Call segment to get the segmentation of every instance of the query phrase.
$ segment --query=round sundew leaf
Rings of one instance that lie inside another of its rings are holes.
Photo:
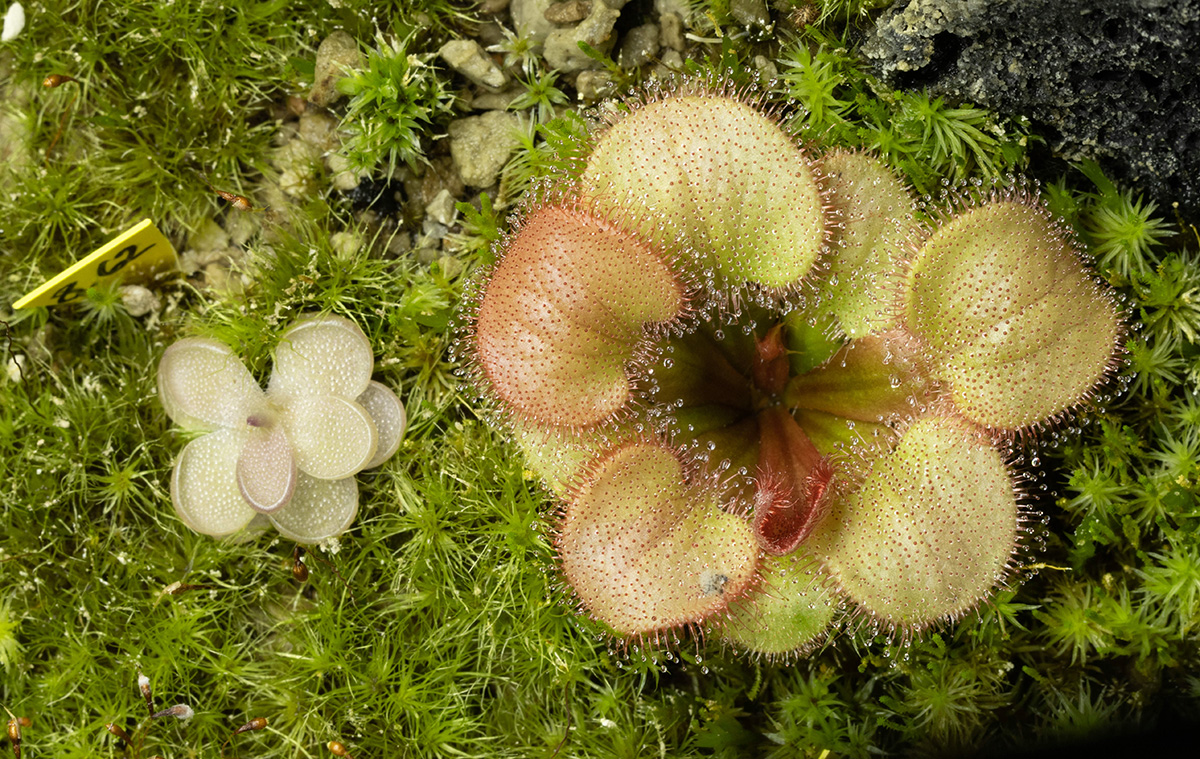
[[[284,410],[282,420],[293,450],[297,466],[301,472],[318,479],[334,480],[346,478],[358,473],[372,460],[378,448],[378,435],[370,414],[356,402],[334,395],[292,397],[278,402]]]
[[[374,356],[369,340],[355,323],[342,317],[322,315],[300,319],[282,334],[274,355],[274,369],[267,389],[285,393],[310,395],[333,394],[356,399],[367,387],[373,370]]]
[[[1018,542],[1019,515],[1013,482],[1001,455],[959,418],[923,417],[904,433],[893,452],[878,459],[858,491],[834,504],[806,543],[849,597],[873,616],[897,627],[919,627],[961,614],[982,601],[1001,578]]]
[[[581,193],[614,210],[627,226],[660,243],[673,244],[680,233],[703,260],[703,268],[712,267],[730,283],[754,282],[770,287],[785,287],[800,281],[810,270],[825,242],[825,219],[819,187],[805,155],[775,121],[737,99],[716,95],[674,96],[641,106],[601,134],[581,178]]]
[[[857,338],[894,326],[897,320],[896,285],[892,278],[921,231],[914,216],[915,205],[906,187],[886,165],[871,156],[837,149],[822,160],[822,167],[832,208],[840,216],[841,226],[832,231],[833,255],[829,272],[822,277],[818,290],[822,312],[833,312],[846,336]]]
[[[363,468],[370,469],[381,465],[393,456],[398,449],[405,433],[407,422],[405,409],[399,398],[391,389],[379,382],[371,381],[365,391],[355,401],[366,410],[373,422],[378,435],[378,441],[375,454]]]
[[[159,396],[168,416],[182,427],[211,430],[221,427],[235,427],[245,422],[247,409],[261,403],[262,391],[238,358],[228,346],[216,340],[204,338],[184,338],[168,347],[159,363],[157,385]]]
[[[358,487],[353,477],[339,480],[321,480],[299,473],[293,498],[285,507],[269,515],[271,522],[283,536],[299,543],[311,544],[339,535],[352,525],[358,510]]]
[[[290,443],[280,423],[261,427],[250,427],[237,463],[236,474],[237,485],[244,500],[256,511],[266,513],[272,512],[286,504],[293,494],[297,475],[297,470]]]
[[[729,604],[729,618],[721,625],[721,637],[736,646],[762,655],[779,656],[800,651],[820,640],[828,629],[838,605],[838,599],[829,587],[829,579],[802,547],[787,556],[766,556],[760,561],[759,570],[763,580],[748,593]]]
[[[592,614],[621,634],[633,636],[696,622],[725,608],[731,599],[743,592],[753,580],[759,549],[745,519],[721,511],[705,493],[687,484],[684,468],[675,452],[662,443],[637,440],[618,447],[591,464],[568,501],[558,545],[564,572],[575,592]]]
[[[602,422],[627,404],[630,390],[625,366],[643,343],[644,326],[676,319],[686,304],[682,284],[660,258],[640,239],[576,209],[548,205],[530,214],[492,273],[476,316],[475,332],[479,364],[493,392],[503,404],[520,415],[544,424],[580,427]]]
[[[906,324],[931,350],[936,377],[948,384],[952,399],[965,417],[990,428],[1014,430],[1046,419],[1080,402],[1108,371],[1120,330],[1116,305],[1087,275],[1080,260],[1041,210],[1019,201],[999,201],[968,210],[943,225],[924,245],[912,263],[905,309]]]
[[[238,488],[236,472],[238,461],[246,436],[241,430],[221,429],[192,440],[182,451],[174,467],[171,482],[171,499],[178,515],[183,522],[196,532],[217,537],[223,537],[237,532],[250,523],[256,513],[243,498]]]

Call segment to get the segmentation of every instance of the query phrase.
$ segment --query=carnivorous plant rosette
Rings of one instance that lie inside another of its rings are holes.
[[[159,395],[169,417],[182,428],[206,432],[187,444],[176,461],[171,482],[171,499],[181,520],[197,532],[215,536],[229,536],[256,522],[273,524],[284,536],[301,543],[314,543],[344,532],[352,524],[358,509],[357,472],[382,464],[397,451],[406,427],[405,409],[393,391],[371,378],[375,356],[362,330],[347,318],[314,315],[297,321],[283,333],[274,354],[275,364],[265,393],[227,344],[209,338],[186,338],[171,345],[160,360],[157,382]]]
[[[632,100],[594,128],[569,175],[527,199],[518,226],[498,247],[496,263],[477,280],[468,315],[470,376],[561,502],[555,541],[563,575],[582,608],[623,638],[658,639],[681,628],[701,627],[742,648],[775,657],[802,651],[827,635],[840,608],[901,633],[953,618],[977,606],[1011,571],[1025,529],[1020,481],[1009,461],[1008,447],[1083,402],[1112,370],[1122,326],[1114,299],[1091,278],[1069,239],[1024,186],[960,192],[931,219],[896,176],[874,157],[838,150],[814,157],[746,94],[718,85],[683,82]]]

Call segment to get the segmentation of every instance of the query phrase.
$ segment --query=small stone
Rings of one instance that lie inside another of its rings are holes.
[[[599,100],[612,94],[615,88],[613,77],[610,72],[602,70],[581,71],[576,81],[576,87],[580,101],[589,104],[595,103]]]
[[[504,42],[506,38],[506,27],[499,22],[494,20],[479,24],[473,37],[485,50],[493,46],[498,45]]]
[[[235,214],[225,214],[222,224],[228,235],[231,244],[230,247],[240,248],[245,246],[260,227],[259,217],[255,214],[239,213]]]
[[[754,28],[765,30],[771,29],[770,16],[764,0],[731,0],[730,7],[730,15],[744,27],[749,29]]]
[[[0,114],[0,164],[15,169],[30,164],[33,160],[33,152],[30,147],[32,136],[29,120],[22,117],[15,108],[6,107]],[[11,88],[5,92],[5,97],[9,95]],[[11,106],[10,102],[5,106]]]
[[[466,267],[463,261],[451,255],[442,255],[436,262],[438,266],[445,275],[452,279],[456,277],[464,271]]]
[[[660,18],[668,14],[674,14],[678,16],[682,19],[690,16],[692,12],[692,4],[687,0],[654,0],[654,7]]]
[[[517,36],[526,38],[536,45],[541,45],[546,39],[549,33],[555,29],[554,25],[545,19],[545,13],[554,0],[512,0],[510,4],[510,11]]]
[[[357,254],[362,247],[363,243],[363,239],[361,235],[350,231],[339,231],[330,236],[330,245],[336,257],[341,260],[350,260]]]
[[[261,226],[264,242],[271,243],[279,242],[284,238],[283,231],[293,222],[297,215],[297,211],[292,201],[279,185],[275,183],[269,183],[259,188],[255,198],[259,200],[258,207],[270,209],[270,215],[271,223]]]
[[[352,190],[359,185],[364,174],[360,174],[353,169],[348,158],[340,153],[333,152],[325,156],[326,167],[332,176],[332,184],[335,189],[345,192]]]
[[[685,44],[683,18],[677,13],[666,13],[661,15],[659,22],[660,30],[660,42],[664,47],[681,52]]]
[[[0,36],[0,41],[7,42],[16,38],[24,28],[26,20],[24,9],[20,2],[14,2],[9,7],[3,19],[3,30]]]
[[[319,147],[301,139],[293,139],[274,152],[270,162],[279,170],[278,185],[286,194],[296,198],[307,196],[316,190],[317,168],[322,164],[323,152]]]
[[[605,54],[612,48],[615,37],[614,26],[620,14],[618,10],[612,9],[602,2],[594,2],[590,15],[574,27],[553,31],[546,38],[544,56],[547,62],[554,68],[567,73],[597,68],[601,65],[589,57],[579,48],[578,43],[583,42]]]
[[[123,303],[130,316],[139,317],[159,311],[162,307],[161,300],[154,292],[141,285],[123,285],[119,290]]]
[[[586,18],[591,11],[591,0],[569,0],[565,2],[556,2],[552,4],[545,10],[544,15],[547,21],[557,25],[571,25],[579,22]]]
[[[206,285],[214,290],[221,291],[236,290],[237,280],[231,277],[229,267],[220,263],[212,263],[204,267],[204,280]]]
[[[230,237],[224,228],[212,219],[208,218],[202,221],[195,230],[188,238],[187,242],[189,247],[198,251],[223,250],[231,245]]]
[[[297,137],[299,130],[298,121],[287,121],[279,125],[273,137],[273,143],[277,146],[282,146],[286,144]]]
[[[471,110],[506,110],[512,102],[527,91],[522,85],[517,85],[499,92],[484,92],[471,99]]]
[[[485,15],[494,15],[500,13],[509,8],[510,0],[483,0],[479,3],[478,10]]]
[[[204,270],[211,265],[226,265],[236,255],[236,250],[232,248],[216,249],[209,249],[189,248],[184,251],[180,257],[180,269],[185,275],[190,276]]]
[[[388,251],[393,255],[400,255],[410,250],[412,246],[412,241],[411,236],[408,232],[400,230],[394,233],[388,241],[387,246]]]
[[[436,261],[442,256],[442,252],[437,247],[422,247],[417,249],[415,256],[418,262],[424,264],[431,264]]]
[[[672,71],[677,71],[682,69],[684,61],[679,51],[672,49],[668,49],[661,55],[660,59],[664,67]]]
[[[458,213],[455,206],[456,202],[449,190],[443,188],[425,208],[426,216],[440,224],[449,227],[455,223]]]
[[[508,77],[495,63],[475,40],[453,40],[444,44],[439,51],[440,57],[450,66],[475,84],[495,89],[503,88],[508,82]]]
[[[623,69],[630,70],[638,68],[650,62],[659,51],[659,30],[656,24],[646,24],[634,28],[628,31],[623,38],[618,58],[618,63]]]
[[[6,373],[9,381],[16,383],[22,381],[24,377],[26,359],[24,355],[19,354],[8,359],[6,366]]]
[[[465,187],[450,156],[439,156],[432,159],[424,167],[424,171],[421,177],[418,192],[408,196],[422,207],[430,202],[443,190],[448,190],[452,197],[459,197],[463,195]]]
[[[442,241],[448,233],[448,227],[427,217],[422,224],[422,230],[415,246],[419,249],[428,248],[440,248]]]
[[[314,83],[308,97],[309,101],[321,107],[328,107],[345,96],[336,87],[337,82],[353,70],[363,67],[363,60],[356,41],[347,32],[338,30],[327,37],[318,47],[315,64]]]
[[[299,128],[297,137],[313,146],[323,153],[337,150],[342,143],[337,131],[338,121],[326,113],[315,111],[311,111],[302,115],[299,119]]]
[[[514,114],[501,111],[490,111],[481,115],[457,120],[449,124],[450,149],[454,164],[465,184],[476,188],[486,188],[495,184],[506,162],[519,143],[516,133],[520,122]]]
[[[758,72],[760,81],[765,84],[778,77],[778,70],[776,65],[769,59],[762,55],[756,55],[753,60],[754,65]]]

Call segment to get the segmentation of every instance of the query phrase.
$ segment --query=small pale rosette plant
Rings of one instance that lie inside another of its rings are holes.
[[[315,543],[340,534],[350,527],[358,511],[357,472],[381,465],[397,451],[406,427],[405,409],[393,390],[371,379],[375,357],[367,337],[355,323],[342,317],[324,315],[301,318],[283,333],[274,354],[274,367],[265,393],[228,345],[210,338],[185,338],[168,347],[160,361],[157,380],[158,393],[169,418],[188,431],[206,433],[188,442],[176,461],[171,480],[171,500],[181,520],[197,532],[222,538],[252,527],[272,525],[284,536],[301,543]]]
[[[746,94],[712,83],[682,83],[630,100],[592,130],[572,171],[526,200],[517,228],[498,246],[496,263],[477,280],[468,309],[467,347],[471,379],[560,501],[555,542],[564,578],[582,608],[625,640],[672,639],[680,628],[697,628],[764,656],[790,656],[824,640],[840,619],[860,619],[902,635],[971,611],[1012,573],[1027,521],[1010,448],[1086,400],[1113,368],[1122,327],[1117,303],[1088,272],[1070,240],[1027,188],[963,189],[931,215],[879,159],[838,149],[814,156]]]

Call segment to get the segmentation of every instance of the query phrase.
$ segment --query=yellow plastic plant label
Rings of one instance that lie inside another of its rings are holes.
[[[169,241],[154,225],[150,219],[145,219],[14,303],[13,309],[70,304],[82,299],[88,287],[120,277],[130,280],[147,279],[157,273],[178,267],[177,253]]]

